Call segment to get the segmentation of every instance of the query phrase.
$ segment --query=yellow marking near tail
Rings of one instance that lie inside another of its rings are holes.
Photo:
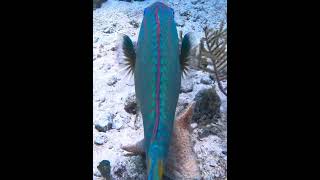
[[[148,158],[147,170],[149,171],[150,170],[151,160],[152,159]]]
[[[158,164],[159,170],[158,168],[159,179],[163,180],[162,179],[164,173],[164,169],[163,160],[160,160],[159,159]]]

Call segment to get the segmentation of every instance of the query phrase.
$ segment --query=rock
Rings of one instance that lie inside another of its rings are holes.
[[[200,19],[200,16],[198,14],[197,16],[193,18],[193,22],[195,22]]]
[[[197,127],[197,123],[191,123],[190,125],[192,129],[196,128]]]
[[[187,10],[179,13],[181,14],[179,15],[184,16],[190,16],[191,15],[191,11]]]
[[[101,103],[105,102],[106,98],[103,96],[97,96],[95,99],[96,102],[101,102]]]
[[[100,132],[105,132],[110,129],[112,128],[113,114],[106,114],[104,118],[101,119],[95,124],[95,128]]]
[[[117,47],[113,47],[112,46],[111,51],[116,51],[117,49]]]
[[[104,161],[101,161],[97,167],[103,177],[107,179],[105,180],[110,180],[111,178],[110,171],[111,173],[110,169],[111,169],[110,165],[110,161],[106,160],[102,160]]]
[[[95,140],[94,143],[98,145],[103,145],[106,141],[107,143],[107,138],[106,134],[102,133],[98,134],[98,135]]]
[[[193,91],[193,87],[194,85],[192,81],[184,80],[183,79],[181,83],[180,94],[181,92],[184,93],[188,93]]]
[[[199,12],[201,11],[205,11],[205,8],[202,6],[196,6],[193,8]]]
[[[96,9],[101,7],[102,3],[106,2],[108,0],[93,0],[93,9]]]
[[[112,86],[117,83],[118,79],[119,78],[117,78],[114,76],[110,78],[107,83],[108,86]]]
[[[199,0],[191,0],[191,2],[193,5],[197,4]]]
[[[212,74],[210,74],[209,77],[211,80],[215,81],[215,76]]]
[[[94,170],[94,173],[93,173],[95,177],[101,177],[101,175],[100,171]]]
[[[125,84],[129,86],[134,86],[134,81],[131,81],[127,83]]]
[[[113,27],[108,27],[110,28],[106,28],[102,31],[107,34],[114,33],[115,31]]]
[[[101,58],[102,57],[100,53],[99,55],[98,53],[97,58]]]
[[[96,39],[95,37],[94,43],[97,43],[99,39],[99,37],[97,37]]]
[[[181,96],[180,96],[177,103],[176,112],[175,116],[179,116],[185,109],[188,105],[189,103],[187,99]]]
[[[214,82],[207,76],[205,76],[201,78],[200,83],[208,85],[212,84]]]
[[[123,122],[119,116],[117,116],[113,121],[112,128],[119,130],[122,128],[123,124]]]
[[[185,24],[184,20],[180,19],[181,18],[176,18],[175,23],[176,21],[177,26],[183,27]]]
[[[222,129],[217,126],[205,126],[207,127],[202,127],[202,131],[198,132],[198,138],[200,138],[201,139],[206,137],[210,135],[215,135],[219,137],[221,137]]]
[[[132,2],[132,0],[119,0],[119,1]]]
[[[213,88],[200,90],[195,96],[194,101],[196,101],[196,102],[192,119],[192,122],[195,122],[199,124],[197,125],[206,125],[217,121],[217,119],[220,115],[220,108],[221,102],[220,98],[216,92],[214,86]]]
[[[126,167],[125,166],[121,164],[121,165],[116,166],[114,169],[114,174],[119,177],[124,177],[124,173],[126,172]]]
[[[139,27],[139,23],[138,23],[134,20],[130,21],[129,24],[131,24],[134,28],[138,28]]]
[[[136,114],[137,112],[137,107],[136,98],[134,93],[130,93],[127,97],[125,101],[124,106],[125,111],[131,114]]]

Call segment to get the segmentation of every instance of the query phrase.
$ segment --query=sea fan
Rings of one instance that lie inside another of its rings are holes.
[[[213,76],[218,84],[219,88],[223,94],[227,96],[227,92],[226,91],[227,87],[223,87],[221,81],[226,80],[227,78],[227,27],[226,29],[223,21],[220,25],[220,28],[216,30],[205,27],[204,30],[205,37],[202,38],[199,45],[198,44],[199,51],[196,56],[196,58],[198,61],[198,66],[199,68],[204,70],[213,74]],[[209,65],[213,65],[213,69],[208,67]]]

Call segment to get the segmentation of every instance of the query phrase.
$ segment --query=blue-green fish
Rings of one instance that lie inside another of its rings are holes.
[[[145,8],[136,48],[134,46],[131,40],[128,36],[124,35],[122,42],[122,49],[128,66],[128,70],[134,74],[135,90],[137,102],[143,118],[144,134],[144,146],[146,154],[147,174],[149,180],[155,180],[162,179],[164,174],[164,167],[171,139],[177,103],[180,91],[182,73],[187,71],[188,60],[191,48],[190,34],[184,35],[180,48],[176,24],[174,18],[174,10],[161,2],[157,2]]]

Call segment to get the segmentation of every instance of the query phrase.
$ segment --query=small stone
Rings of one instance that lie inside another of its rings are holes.
[[[111,145],[107,148],[112,149],[114,147]]]
[[[214,82],[207,76],[205,76],[201,78],[200,83],[208,85],[212,84]]]
[[[118,49],[116,47],[112,47],[111,50],[112,51],[116,51]]]
[[[209,78],[214,81],[215,79],[214,75],[212,73],[211,75],[210,73]]]
[[[102,135],[102,133],[98,135],[95,140],[94,143],[98,145],[103,145],[106,141],[107,143],[107,136],[103,133]]]
[[[117,119],[114,119],[113,123],[112,128],[119,130],[122,128],[123,124],[123,123],[120,118],[115,118]]]
[[[200,11],[205,11],[205,8],[202,6],[196,6],[193,8],[199,12]]]
[[[100,120],[95,124],[95,128],[100,132],[105,132],[110,129],[112,128],[112,124],[113,118],[114,115],[110,114],[106,114],[104,118]]]
[[[197,123],[191,123],[190,125],[192,129],[196,128],[197,127]]]
[[[114,33],[115,31],[113,27],[109,27],[111,28],[106,28],[102,31],[107,34]]]
[[[193,17],[193,22],[196,22],[199,18],[200,20],[200,16],[198,14],[194,19]]]
[[[188,93],[193,91],[193,87],[194,85],[192,81],[183,80],[181,84],[180,92],[184,93]]]
[[[125,104],[125,108],[124,106],[125,111],[131,114],[136,114],[137,108],[136,98],[134,93],[130,93],[127,97],[124,104]]]
[[[104,102],[105,101],[105,97],[102,95],[98,96],[95,97],[95,102]]]
[[[185,23],[182,19],[178,18],[175,20],[175,21],[177,25],[178,26],[182,27],[186,24]]]
[[[130,86],[134,86],[134,81],[133,81],[126,83],[126,85]]]
[[[102,57],[99,53],[97,56],[97,58],[101,58]]]
[[[95,38],[94,43],[97,43],[99,39],[100,38]]]
[[[103,3],[107,1],[108,0],[93,0],[93,10],[94,10],[101,7]]]
[[[110,180],[111,178],[110,171],[111,173],[110,161],[106,160],[102,160],[104,161],[101,161],[97,167],[103,177],[107,179],[105,180]]]
[[[198,0],[193,0],[190,2],[194,5],[198,3]]]
[[[130,21],[129,24],[131,24],[134,28],[138,28],[139,27],[139,23],[138,23],[134,20]]]
[[[212,130],[211,132],[210,129],[205,129],[199,132],[198,133],[198,138],[202,139],[206,137],[207,137],[212,134]]]
[[[99,99],[99,102],[103,103],[103,101],[104,103],[106,99],[104,98],[106,97],[101,97],[103,98]]]
[[[182,16],[190,16],[191,15],[191,11],[187,10],[188,11],[180,12],[181,17]]]
[[[113,76],[110,80],[109,78],[109,81],[107,83],[108,86],[112,86],[117,83],[118,79],[117,78]]]
[[[100,171],[94,170],[94,176],[97,177],[101,177],[101,175]]]
[[[222,151],[222,154],[227,155],[227,151]]]

